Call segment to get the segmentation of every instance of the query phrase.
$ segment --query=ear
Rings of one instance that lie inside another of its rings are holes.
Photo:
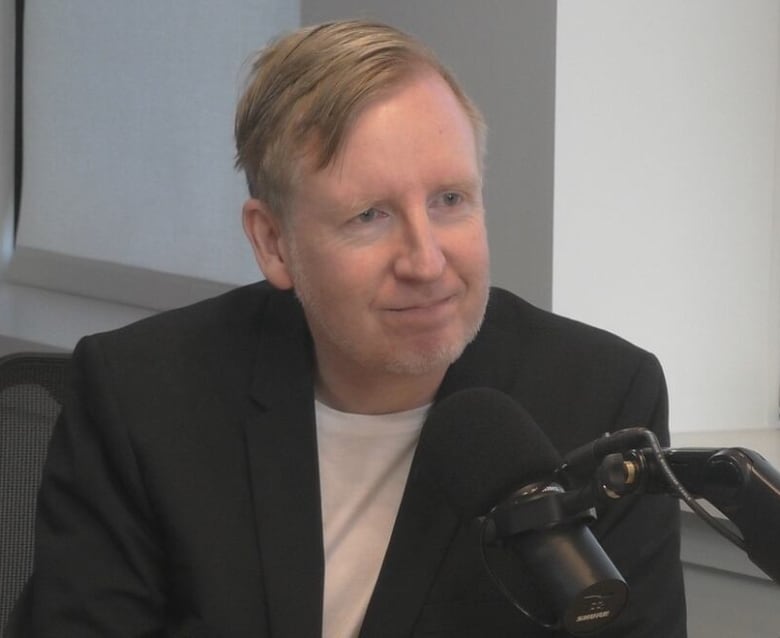
[[[244,231],[252,246],[257,263],[268,281],[275,287],[281,289],[289,289],[293,287],[293,281],[288,268],[288,257],[289,253],[281,221],[264,202],[254,198],[246,201],[242,210],[242,219]]]

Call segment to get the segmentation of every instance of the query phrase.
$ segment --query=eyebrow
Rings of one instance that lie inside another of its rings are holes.
[[[473,190],[471,191],[481,190],[483,186],[483,180],[481,175],[474,179],[468,178],[445,183],[440,190],[462,190],[466,191]]]

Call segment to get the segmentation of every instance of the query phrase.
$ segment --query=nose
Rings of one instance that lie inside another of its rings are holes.
[[[435,226],[432,222],[426,209],[417,213],[409,215],[405,219],[404,230],[400,238],[400,246],[395,263],[395,275],[401,279],[423,281],[434,281],[443,274],[446,261]]]

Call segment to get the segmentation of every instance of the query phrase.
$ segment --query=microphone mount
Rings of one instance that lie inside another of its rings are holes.
[[[594,503],[635,493],[664,493],[679,497],[703,520],[725,538],[747,553],[750,560],[775,581],[780,584],[780,553],[776,540],[780,525],[780,473],[757,452],[743,448],[661,448],[654,434],[645,428],[629,428],[603,437],[566,455],[563,465],[555,472],[559,482],[579,492],[590,491]],[[704,499],[717,509],[737,528],[738,533],[708,512],[696,499]]]

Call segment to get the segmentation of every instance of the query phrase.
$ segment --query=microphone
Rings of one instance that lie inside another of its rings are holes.
[[[453,509],[466,519],[481,517],[491,539],[498,539],[519,556],[557,617],[558,623],[574,636],[592,633],[616,618],[627,602],[628,590],[626,583],[583,521],[590,516],[551,479],[562,461],[549,440],[525,410],[509,396],[491,388],[473,388],[451,394],[433,407],[423,426],[417,452],[423,463]],[[543,623],[521,609],[536,622]]]

